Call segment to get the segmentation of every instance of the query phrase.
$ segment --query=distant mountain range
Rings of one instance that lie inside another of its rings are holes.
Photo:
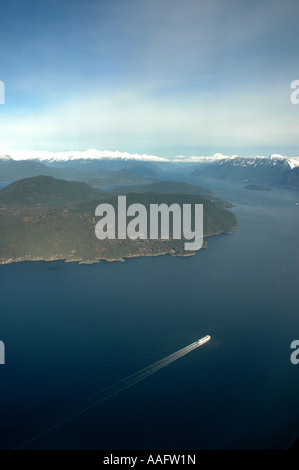
[[[211,156],[177,156],[170,158],[163,157],[144,154],[133,154],[126,152],[104,150],[100,151],[95,149],[90,149],[83,151],[54,152],[44,151],[13,151],[8,154],[0,156],[0,160],[7,161],[13,160],[18,161],[30,160],[48,163],[79,162],[83,164],[91,160],[105,161],[105,160],[141,162],[146,162],[159,163],[170,162],[201,163],[218,162],[227,160],[246,159],[249,161],[268,158],[273,161],[284,160],[289,164],[292,169],[295,166],[299,166],[299,156],[289,157],[283,156],[278,154],[274,154],[269,157],[263,156],[248,156],[232,155],[230,156],[217,153]]]
[[[168,160],[166,158],[143,154],[144,155],[136,154],[131,154],[126,152],[112,151],[105,150],[101,151],[94,149],[90,149],[83,151],[54,152],[44,151],[15,151],[11,152],[7,155],[2,156],[2,158],[11,158],[15,160],[33,160],[58,162],[80,160],[87,160],[94,159],[96,160],[107,159],[147,161],[159,162]]]
[[[94,186],[102,187],[125,184],[138,184],[149,183],[159,178],[157,171],[148,164],[137,164],[135,160],[127,162],[123,160],[104,161],[98,160],[71,160],[66,162],[48,161],[42,161],[38,159],[19,160],[15,160],[10,157],[0,157],[0,181],[14,181],[25,178],[42,175],[55,177],[56,178],[68,179],[86,182]]]
[[[57,153],[45,152],[13,152],[9,155],[0,156],[0,181],[13,181],[31,176],[45,175],[70,180],[82,181],[96,187],[101,187],[150,183],[161,180],[169,179],[170,172],[180,173],[187,175],[246,182],[265,185],[277,185],[295,189],[299,189],[299,157],[288,157],[274,154],[269,157],[261,156],[226,156],[218,153],[212,156],[199,156],[167,158],[149,155],[143,155],[105,151],[99,151],[91,149],[83,152],[61,152]]]
[[[296,189],[299,189],[299,159],[294,158],[292,159],[285,157],[278,156],[264,157],[236,157],[232,158],[226,158],[216,161],[212,161],[208,164],[198,166],[191,174],[195,176],[212,178],[233,181],[242,181],[256,184],[280,186]]]

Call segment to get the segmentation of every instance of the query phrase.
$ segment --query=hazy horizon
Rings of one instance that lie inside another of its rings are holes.
[[[5,104],[0,106],[0,153],[5,153],[8,149],[63,151],[96,148],[169,157],[177,155],[212,155],[216,153],[245,155],[278,153],[290,156],[298,154],[298,107],[290,103],[291,81],[298,79],[299,41],[297,32],[298,2],[293,0],[283,2],[266,0],[248,3],[235,0],[213,0],[209,2],[166,0],[98,1],[65,1],[47,0],[40,2],[10,2],[2,5],[1,42],[2,65],[0,79],[5,84]]]

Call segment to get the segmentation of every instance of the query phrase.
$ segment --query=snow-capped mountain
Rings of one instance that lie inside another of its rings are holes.
[[[101,171],[101,177],[104,178],[103,171],[107,170],[111,172],[125,169],[131,170],[140,176],[147,168],[147,174],[150,170],[153,175],[158,171],[157,177],[168,178],[167,173],[173,170],[177,172],[181,170],[186,175],[191,173],[195,176],[207,177],[235,181],[248,181],[254,183],[292,187],[299,188],[299,157],[290,157],[274,154],[268,157],[259,155],[245,156],[217,153],[211,156],[178,156],[170,158],[144,154],[131,154],[126,152],[89,149],[85,151],[54,152],[42,151],[15,151],[9,152],[5,155],[0,156],[0,181],[10,181],[36,175],[50,175],[58,178],[88,181],[93,177],[92,173]]]
[[[192,172],[193,176],[207,177],[233,181],[241,181],[266,185],[277,185],[295,188],[299,188],[299,157],[286,157],[276,154],[274,154],[269,157],[261,156],[255,156],[243,157],[241,156],[227,157],[210,160],[208,165],[200,165]]]
[[[269,157],[257,155],[253,156],[225,155],[221,153],[217,153],[211,156],[177,156],[169,158],[152,155],[115,151],[103,150],[90,149],[83,151],[52,152],[46,151],[12,151],[5,155],[0,156],[0,161],[16,161],[33,160],[47,163],[54,162],[64,162],[80,160],[105,160],[105,159],[129,161],[130,160],[142,162],[164,162],[187,163],[215,163],[222,164],[225,162],[233,162],[234,165],[258,165],[264,161],[275,165],[279,162],[285,162],[292,169],[299,166],[299,157],[288,157],[277,154],[274,154]]]
[[[182,157],[184,156],[175,157],[173,160],[177,162],[209,163],[219,164],[220,165],[224,163],[229,162],[235,165],[240,165],[245,166],[250,165],[254,165],[256,166],[263,162],[270,164],[275,166],[278,162],[284,162],[292,169],[299,166],[299,157],[288,157],[277,154],[273,154],[269,157],[258,155],[253,156],[249,156],[231,155],[231,156],[220,154],[222,153],[217,153],[212,156],[198,156]]]
[[[11,156],[7,155],[0,155],[0,161],[3,162],[9,162],[13,161],[13,158]]]
[[[0,158],[11,158],[16,161],[25,160],[35,160],[53,162],[64,162],[76,160],[88,160],[92,159],[96,160],[109,159],[132,160],[143,161],[162,162],[168,160],[165,158],[151,155],[141,154],[131,154],[127,152],[113,151],[104,150],[102,151],[94,149],[89,149],[84,151],[51,152],[47,151],[12,151]]]

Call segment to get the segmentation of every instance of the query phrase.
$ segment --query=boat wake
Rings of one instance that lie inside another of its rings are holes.
[[[67,423],[86,411],[95,406],[125,390],[146,378],[196,349],[210,340],[211,336],[207,335],[199,340],[194,342],[187,346],[164,358],[137,372],[85,398],[71,406],[56,414],[56,422],[43,431],[19,445],[16,449],[21,449],[41,437],[53,430]]]

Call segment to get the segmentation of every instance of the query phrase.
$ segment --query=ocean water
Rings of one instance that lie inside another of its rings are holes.
[[[299,365],[290,364],[291,342],[299,337],[299,237],[299,192],[277,189],[272,192],[257,192],[245,190],[242,185],[203,180],[201,184],[215,191],[216,195],[237,205],[233,209],[240,224],[234,234],[210,237],[207,247],[188,259],[169,256],[130,259],[124,262],[84,265],[60,262],[29,262],[0,266],[1,305],[0,318],[0,338],[6,346],[6,364],[0,367],[0,448],[62,449],[160,449],[284,448],[290,445],[299,433]],[[207,334],[211,335],[210,342],[82,413],[84,399],[175,352]]]

